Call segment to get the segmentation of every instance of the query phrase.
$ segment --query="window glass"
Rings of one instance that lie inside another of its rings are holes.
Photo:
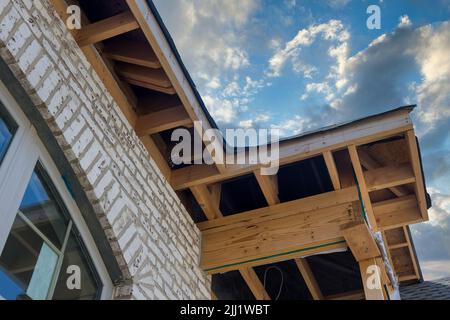
[[[62,247],[67,229],[68,223],[68,219],[57,200],[53,195],[50,184],[45,183],[44,177],[45,173],[41,170],[35,171],[31,178],[20,207],[20,211],[59,249]]]
[[[49,182],[49,178],[39,164],[31,177],[20,207],[0,258],[0,297],[13,300],[18,299],[30,299],[41,300],[50,298],[57,299],[95,299],[100,297],[101,287],[97,273],[78,233],[53,185]],[[72,286],[71,282],[77,284]]]
[[[86,257],[85,251],[82,247],[78,237],[73,231],[69,238],[65,252],[62,266],[54,294],[53,299],[58,300],[91,300],[99,298],[99,286],[91,264]],[[74,289],[70,290],[67,285],[68,282],[74,285],[76,280],[72,275],[79,271],[80,272],[81,278],[79,289]],[[79,270],[70,269],[70,266],[77,266]]]
[[[10,144],[17,127],[13,120],[6,111],[2,104],[0,102],[0,164],[3,159]]]
[[[2,296],[15,300],[18,296],[26,294],[31,298],[38,299],[46,299],[50,285],[52,277],[55,271],[58,255],[48,247],[45,243],[21,217],[17,216],[15,220],[11,231],[0,259],[1,272],[5,282],[9,276],[8,287],[3,288],[0,292]],[[46,274],[41,275],[44,267]]]

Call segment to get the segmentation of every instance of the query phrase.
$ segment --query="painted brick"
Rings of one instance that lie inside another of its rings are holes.
[[[116,299],[210,299],[210,278],[202,272],[198,264],[200,257],[200,233],[168,183],[126,120],[120,109],[95,73],[64,24],[58,17],[48,0],[37,1],[25,0],[0,0],[0,53],[24,87],[48,124],[77,175],[94,209],[123,273],[124,283],[118,284],[114,291]]]

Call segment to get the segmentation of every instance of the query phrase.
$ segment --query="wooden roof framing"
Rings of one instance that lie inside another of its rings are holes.
[[[210,273],[238,270],[257,299],[270,298],[253,269],[254,266],[296,258],[297,265],[314,298],[321,299],[323,296],[309,268],[301,258],[307,255],[349,246],[356,257],[361,254],[366,259],[359,259],[364,267],[368,260],[379,258],[372,241],[360,219],[362,212],[373,231],[382,231],[388,249],[389,257],[401,280],[420,279],[420,272],[407,228],[409,224],[428,220],[427,204],[419,153],[408,108],[402,108],[388,113],[280,142],[280,165],[286,165],[316,156],[324,157],[334,191],[301,199],[280,203],[278,177],[260,175],[260,165],[194,165],[172,170],[158,142],[160,132],[180,127],[193,127],[194,121],[202,121],[204,129],[212,128],[208,115],[202,107],[195,90],[190,84],[182,65],[174,57],[173,48],[147,2],[143,0],[123,0],[126,10],[108,18],[85,25],[81,30],[72,32],[75,39],[136,132],[164,175],[175,190],[190,189],[209,221],[198,224],[203,236],[202,267]],[[223,181],[253,173],[267,202],[267,207],[224,217],[220,211],[220,186]],[[64,21],[68,3],[64,0],[51,0]],[[141,32],[145,42],[122,36],[131,32]],[[346,229],[349,223],[358,222],[353,233]],[[256,147],[243,151],[248,155],[259,151]],[[365,246],[359,247],[359,240],[351,241],[363,237]],[[391,241],[396,237],[403,237],[400,242]],[[408,154],[399,153],[398,145]],[[347,162],[341,159],[342,155],[349,158]],[[403,160],[397,162],[393,157]],[[361,208],[359,195],[363,204]]]

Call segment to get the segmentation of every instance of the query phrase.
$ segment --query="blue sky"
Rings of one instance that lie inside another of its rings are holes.
[[[278,128],[286,136],[388,110],[406,104],[418,104],[413,116],[421,145],[428,190],[432,197],[433,207],[430,211],[431,221],[412,227],[414,239],[425,278],[432,279],[450,275],[450,43],[450,0],[357,0],[154,0],[209,110],[221,128],[247,127]],[[377,4],[381,10],[381,30],[369,30],[366,25],[368,5]]]

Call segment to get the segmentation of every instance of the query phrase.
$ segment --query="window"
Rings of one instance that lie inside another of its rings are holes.
[[[112,284],[94,241],[78,209],[56,167],[28,120],[0,81],[0,300],[22,300],[26,299],[41,300],[47,299],[64,300],[81,300],[107,298],[111,298]]]
[[[11,289],[6,288],[0,290],[0,294],[9,298],[28,298],[41,300],[49,298],[58,299],[94,299],[99,297],[99,285],[98,276],[87,253],[75,227],[55,190],[42,167],[39,164],[33,173],[27,188],[0,259],[0,270],[4,279],[10,278]],[[80,288],[69,290],[67,283],[69,275],[67,271],[71,266],[76,268],[83,281],[80,280]]]
[[[2,104],[0,102],[0,163],[1,163],[12,140],[14,134],[17,128],[15,123],[6,111]]]

